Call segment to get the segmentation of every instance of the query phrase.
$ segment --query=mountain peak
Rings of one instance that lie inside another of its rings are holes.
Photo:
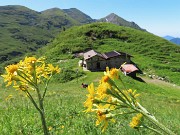
[[[69,8],[71,9],[63,9],[64,12],[70,16],[75,20],[83,24],[88,23],[94,22],[94,19],[93,19],[89,16],[84,13],[78,9],[74,8]]]
[[[53,8],[52,8],[45,10],[44,11],[58,11],[62,9],[55,7]],[[42,12],[43,12],[43,11],[42,11]]]
[[[111,13],[107,16],[119,16],[114,13]]]
[[[112,13],[110,14],[105,17],[98,20],[98,21],[103,22],[109,22],[117,25],[129,27],[134,28],[139,30],[143,30],[143,31],[145,30],[141,28],[134,22],[130,22],[120,17],[114,13]]]
[[[52,8],[45,10],[40,13],[45,14],[52,15],[55,14],[64,12],[60,9],[56,7],[55,7],[53,8]]]

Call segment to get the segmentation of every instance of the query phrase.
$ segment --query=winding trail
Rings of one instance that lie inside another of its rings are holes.
[[[156,79],[152,79],[145,77],[141,77],[145,82],[149,83],[160,86],[164,86],[172,88],[179,89],[180,91],[180,86],[178,86],[178,85],[167,82],[160,80]]]

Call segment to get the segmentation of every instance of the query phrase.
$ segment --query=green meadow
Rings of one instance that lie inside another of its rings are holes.
[[[123,116],[117,118],[115,123],[109,123],[107,130],[103,133],[101,132],[101,128],[95,126],[96,116],[94,115],[84,113],[85,108],[83,107],[83,103],[86,99],[87,90],[81,87],[82,82],[90,84],[92,82],[97,86],[99,81],[103,75],[103,72],[85,72],[82,76],[72,80],[65,83],[60,83],[55,79],[50,83],[44,103],[47,123],[49,130],[52,135],[57,135],[61,134],[66,135],[102,135],[100,134],[107,135],[113,134],[124,135],[137,135],[141,134],[146,135],[153,135],[154,133],[146,129],[136,130],[129,127],[129,124],[132,118],[132,115]],[[27,97],[23,93],[12,88],[6,88],[1,77],[0,96],[0,116],[1,114],[0,123],[1,123],[0,127],[1,135],[38,135],[43,134],[43,132],[39,115],[37,111]],[[179,114],[180,106],[180,87],[171,87],[170,83],[169,86],[165,85],[158,85],[154,83],[145,83],[139,82],[133,79],[122,74],[121,77],[127,88],[131,88],[141,94],[139,99],[141,104],[159,120],[163,124],[177,134],[180,134],[179,128],[180,126],[180,112]],[[6,99],[10,94],[13,97],[8,100]],[[119,84],[121,88],[122,87],[120,82]]]
[[[61,68],[61,73],[53,77],[49,85],[44,102],[45,113],[48,129],[51,135],[109,135],[113,134],[118,135],[155,135],[155,133],[144,128],[139,130],[130,128],[129,124],[132,120],[133,114],[118,116],[115,123],[110,123],[104,133],[101,132],[101,127],[95,125],[96,121],[96,115],[84,112],[85,109],[83,105],[86,99],[87,89],[80,86],[83,83],[91,84],[93,82],[95,86],[98,86],[99,81],[103,75],[103,72],[94,72],[84,71],[77,65],[80,58],[76,58],[75,54],[85,52],[91,49],[102,53],[114,50],[121,52],[125,52],[133,56],[131,59],[139,68],[145,74],[137,75],[146,82],[140,82],[122,74],[120,76],[127,89],[136,90],[140,95],[139,100],[140,104],[156,117],[158,121],[170,129],[176,134],[180,134],[180,66],[180,47],[162,38],[145,31],[130,28],[123,26],[118,26],[114,24],[104,22],[97,22],[79,26],[84,23],[94,22],[94,20],[85,16],[79,11],[75,9],[65,10],[52,9],[44,11],[40,14],[27,8],[19,6],[11,6],[9,7],[0,7],[3,9],[1,22],[2,28],[0,33],[2,38],[0,44],[0,75],[4,73],[4,67],[10,64],[17,63],[22,57],[35,55],[38,56],[45,56],[50,63],[57,65]],[[40,117],[38,112],[23,91],[18,91],[11,87],[7,87],[3,80],[0,76],[0,135],[42,135],[43,131]],[[148,78],[149,75],[163,78],[165,81]],[[26,19],[27,14],[35,18],[33,22]],[[122,83],[117,81],[119,88],[123,89]],[[33,97],[36,97],[36,92],[31,91]],[[21,17],[22,12],[26,13]],[[10,9],[7,13],[6,8]],[[78,16],[73,18],[74,14]],[[153,127],[149,122],[144,120]],[[35,98],[36,102],[39,99]],[[83,20],[86,18],[85,22]]]
[[[87,90],[81,87],[82,82],[89,84],[92,82],[97,86],[104,72],[85,72],[77,66],[79,59],[74,57],[75,53],[83,52],[91,48],[100,52],[105,52],[114,50],[126,52],[134,56],[132,59],[146,75],[139,76],[147,82],[145,83],[136,81],[129,77],[122,74],[120,75],[127,89],[137,90],[140,95],[139,102],[151,113],[156,117],[159,122],[163,124],[177,134],[180,134],[179,128],[180,126],[180,112],[180,89],[178,85],[180,84],[179,77],[179,47],[161,38],[148,33],[136,30],[130,28],[122,27],[107,23],[95,23],[78,27],[74,27],[63,32],[55,38],[55,40],[44,48],[40,49],[36,54],[38,56],[46,56],[48,62],[58,65],[61,69],[61,73],[59,75],[55,75],[49,84],[47,93],[44,102],[45,113],[48,127],[50,134],[55,135],[63,134],[64,135],[109,135],[113,134],[122,135],[156,135],[153,132],[143,128],[140,130],[131,129],[129,125],[134,114],[128,115],[118,116],[115,123],[109,123],[108,127],[104,133],[101,132],[101,127],[95,126],[96,120],[96,115],[82,112],[86,109],[82,106],[86,99]],[[23,92],[15,90],[11,87],[6,88],[2,78],[0,78],[0,130],[0,135],[39,135],[43,133],[40,116],[36,109]],[[146,77],[149,75],[157,75],[166,79],[164,80],[166,81],[154,80]],[[122,85],[119,80],[119,86],[122,90]],[[19,60],[14,60],[11,64]],[[29,53],[28,56],[32,56],[32,54]],[[3,71],[4,67],[3,65],[1,70]],[[35,96],[35,92],[31,95]],[[146,122],[150,124],[147,120]]]

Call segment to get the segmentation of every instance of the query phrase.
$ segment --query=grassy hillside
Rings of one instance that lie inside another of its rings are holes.
[[[75,25],[80,25],[81,23],[75,20],[70,16],[63,11],[63,10],[55,8],[43,11],[44,12],[37,12],[23,6],[0,6],[0,44],[1,48],[0,49],[0,63],[8,64],[18,60],[14,59],[14,57],[18,58],[24,54],[28,52],[34,52],[39,48],[40,48],[48,43],[59,33],[67,28],[68,28]],[[79,17],[81,16],[80,14]]]
[[[139,130],[140,131],[130,128],[128,125],[131,120],[132,116],[126,117],[119,117],[115,123],[110,123],[105,133],[101,133],[100,128],[95,126],[95,116],[84,113],[85,108],[83,106],[83,102],[85,101],[87,92],[86,89],[81,88],[81,83],[85,82],[89,84],[93,81],[97,87],[98,80],[102,77],[103,73],[101,72],[87,72],[86,75],[78,79],[62,84],[58,82],[53,83],[51,82],[48,88],[47,95],[44,103],[47,121],[47,126],[51,128],[50,133],[58,135],[62,134],[67,135],[71,134],[76,135],[85,135],[83,134],[92,135],[109,135],[113,133],[120,135],[137,135],[141,134],[146,135],[156,135],[151,132],[145,129]],[[1,123],[0,128],[1,134],[31,134],[36,135],[43,134],[41,129],[41,125],[38,113],[30,102],[27,97],[23,96],[23,93],[19,91],[16,91],[10,88],[5,88],[4,85],[0,86],[0,92],[1,96],[0,101],[0,113],[2,117],[0,120]],[[177,134],[180,134],[179,128],[180,124],[180,115],[179,111],[180,107],[180,93],[179,89],[170,88],[165,86],[159,87],[155,85],[151,84],[138,82],[134,80],[129,77],[122,76],[122,79],[125,83],[128,88],[136,89],[139,94],[140,92],[140,101],[143,106],[148,109],[148,111],[155,115],[159,122],[163,123],[167,127]],[[6,100],[8,95],[12,95],[12,99]],[[75,63],[72,60],[71,63]],[[65,63],[63,66],[67,66]],[[2,82],[1,77],[0,82]]]
[[[45,54],[49,60],[56,62],[60,60],[65,59],[73,58],[73,54],[78,52],[82,52],[90,49],[94,49],[100,52],[105,52],[114,50],[126,52],[134,56],[132,59],[143,71],[149,74],[155,74],[166,79],[166,80],[180,85],[179,77],[180,75],[180,67],[179,69],[180,61],[179,62],[180,54],[180,47],[177,46],[164,39],[144,31],[137,30],[125,27],[123,27],[108,23],[92,23],[94,24],[82,25],[84,26],[74,27],[69,29],[60,34],[54,41],[45,48],[39,51],[40,55]]]
[[[133,114],[128,117],[119,116],[116,123],[110,123],[105,133],[102,133],[100,128],[95,126],[96,121],[94,116],[84,113],[83,103],[86,98],[87,90],[81,87],[82,82],[89,84],[93,81],[96,87],[104,72],[83,72],[77,63],[80,58],[74,58],[74,53],[83,52],[89,49],[94,49],[100,52],[105,52],[114,50],[126,52],[134,56],[132,59],[145,73],[153,75],[154,74],[163,77],[168,81],[180,85],[179,77],[180,75],[180,47],[150,33],[108,23],[95,23],[81,26],[77,26],[69,29],[64,28],[59,25],[58,19],[62,20],[62,24],[66,23],[71,24],[77,23],[77,21],[63,14],[62,10],[53,9],[44,11],[43,13],[38,13],[34,11],[30,11],[26,8],[17,6],[17,9],[13,9],[12,13],[0,12],[6,21],[0,19],[0,37],[3,37],[0,43],[1,47],[0,54],[1,63],[5,61],[9,63],[16,61],[13,57],[18,56],[35,54],[34,51],[46,44],[54,37],[53,32],[55,33],[62,28],[62,32],[48,45],[38,51],[37,56],[46,56],[49,61],[61,67],[61,73],[57,75],[50,81],[44,102],[44,106],[47,123],[48,128],[51,134],[57,135],[62,134],[67,135],[71,134],[76,135],[109,135],[113,133],[118,135],[156,135],[147,129],[137,130],[133,129],[128,126],[132,118]],[[150,112],[155,115],[158,121],[162,123],[176,134],[180,134],[179,128],[180,126],[180,103],[180,91],[178,86],[176,87],[167,83],[163,85],[159,82],[155,84],[146,82],[146,83],[139,82],[121,74],[120,75],[128,90],[130,88],[140,93],[140,103]],[[41,126],[41,122],[38,113],[23,91],[19,91],[15,90],[11,87],[6,87],[1,76],[0,78],[0,108],[1,120],[0,131],[2,135],[11,134],[31,134],[36,135],[43,134]],[[16,19],[12,17],[21,14]],[[38,20],[40,15],[44,20]],[[35,91],[31,91],[33,96],[35,96]],[[33,54],[27,54],[30,50]],[[64,15],[68,19],[63,19]],[[122,84],[118,86],[122,89]],[[8,19],[9,13],[11,17]],[[35,20],[31,21],[32,17]],[[15,10],[19,11],[14,13]],[[8,21],[11,20],[12,24]],[[37,28],[32,27],[35,25]],[[59,16],[58,18],[55,14]]]
[[[70,27],[84,24],[91,23],[98,20],[93,19],[79,10],[75,8],[65,9],[54,8],[45,10],[46,11],[39,12],[35,11],[23,6],[14,5],[11,5],[7,6],[0,6],[0,46],[1,46],[0,53],[0,66],[2,67],[7,64],[17,62],[23,55],[28,53],[31,52],[36,52],[37,49],[40,48],[53,40],[56,35]],[[133,24],[132,26],[128,25],[131,24],[124,20],[118,19],[119,25],[124,25],[129,27],[138,28]],[[2,72],[2,70],[0,67],[0,72]],[[117,15],[116,18],[120,18]],[[113,18],[111,21],[113,22]]]

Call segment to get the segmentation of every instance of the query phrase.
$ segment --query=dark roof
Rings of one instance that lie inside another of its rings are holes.
[[[106,59],[118,56],[122,55],[121,54],[115,51],[110,51],[112,52],[107,52],[103,54],[102,54]]]
[[[102,54],[97,52],[93,50],[91,50],[85,53],[84,54],[84,59],[86,60],[97,55],[98,56],[102,58],[106,59],[119,56],[124,55],[128,55],[126,56],[132,57],[132,56],[126,53],[122,52],[113,51],[104,53]]]

